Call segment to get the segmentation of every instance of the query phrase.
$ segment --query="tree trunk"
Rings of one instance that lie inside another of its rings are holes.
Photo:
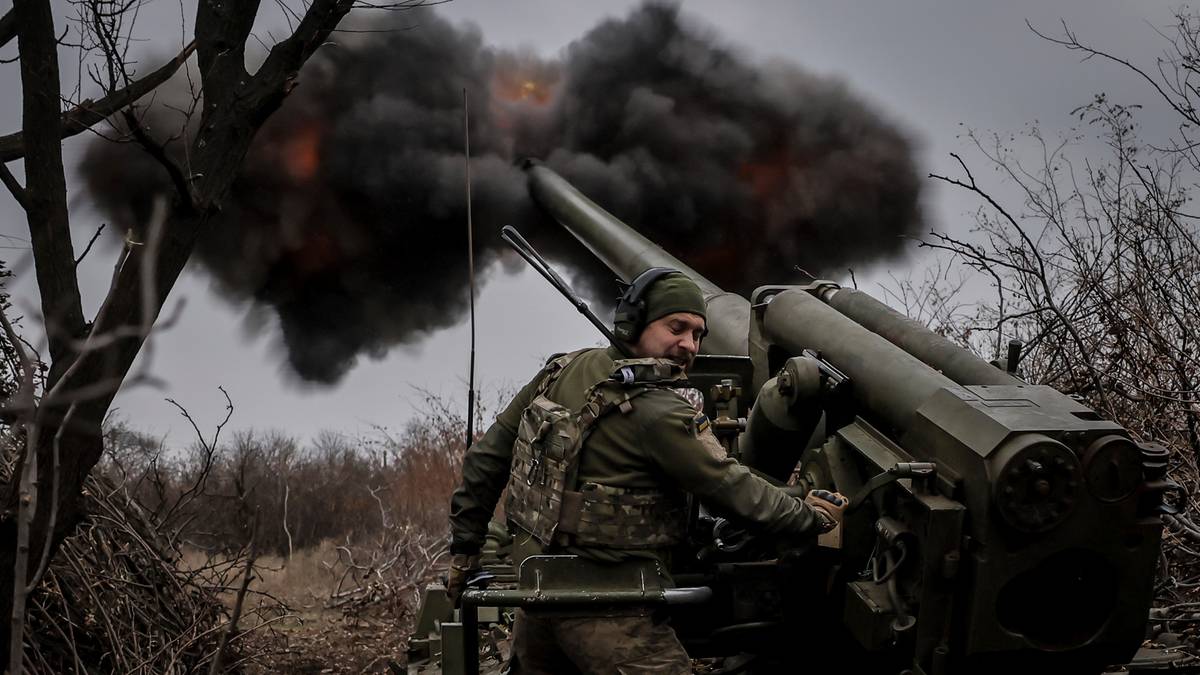
[[[169,209],[157,247],[133,246],[122,266],[102,310],[91,327],[84,322],[71,243],[61,151],[61,118],[55,33],[49,0],[17,0],[15,7],[24,100],[22,139],[25,149],[27,213],[52,362],[46,386],[53,395],[44,399],[37,414],[40,425],[38,448],[39,495],[30,532],[30,573],[37,569],[48,536],[51,556],[86,515],[81,511],[80,497],[84,481],[103,453],[101,422],[148,335],[198,238],[227,195],[257,130],[282,103],[301,67],[353,6],[353,0],[313,0],[292,36],[274,46],[263,66],[252,76],[244,70],[244,50],[257,12],[258,0],[231,3],[200,0],[195,26],[197,54],[201,67],[204,106],[197,135],[191,144],[191,163]],[[0,522],[0,617],[12,614],[18,491],[14,480],[4,496],[4,510]],[[70,403],[77,403],[60,443],[56,522],[49,523],[54,441]],[[121,337],[80,355],[79,346],[87,335]],[[0,632],[0,663],[7,663],[11,623],[3,620]],[[23,457],[13,474],[20,475]]]

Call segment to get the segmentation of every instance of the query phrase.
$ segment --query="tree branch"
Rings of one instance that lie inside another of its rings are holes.
[[[271,80],[291,80],[298,69],[325,41],[340,21],[355,5],[355,0],[315,0],[298,26],[292,36],[275,45],[257,75]]]
[[[14,397],[18,400],[18,416],[25,431],[25,451],[18,482],[17,534],[14,554],[12,600],[9,628],[9,672],[20,673],[25,622],[26,598],[26,584],[30,546],[30,536],[37,505],[37,461],[36,404],[33,362],[22,346],[21,341],[4,312],[0,308],[0,324],[8,341],[19,356],[21,371],[21,384]]]
[[[84,250],[75,260],[75,265],[78,266],[79,264],[86,256],[90,251],[97,240],[107,225],[102,223],[98,228],[89,241]]]
[[[0,48],[8,44],[17,34],[17,29],[18,25],[17,21],[15,8],[12,8],[0,18]]]
[[[183,172],[175,161],[169,157],[164,146],[156,141],[148,135],[140,120],[131,111],[125,110],[123,116],[132,134],[145,151],[165,169],[175,187],[180,204],[183,209],[190,210],[194,208],[194,204],[189,183]]]
[[[210,664],[209,675],[216,675],[221,672],[221,664],[230,640],[235,632],[243,610],[244,602],[250,584],[254,577],[253,570],[257,555],[256,538],[258,527],[258,513],[256,512],[253,518],[247,556],[241,584],[236,596],[235,601],[226,630],[222,634],[218,648]]]
[[[967,175],[968,182],[933,174],[929,176],[970,190],[988,202],[1016,231],[1030,254],[1038,264],[1038,272],[1032,275],[1041,288],[1046,306],[1056,315],[1070,335],[1080,352],[1084,357],[1084,364],[1095,388],[1096,393],[1108,414],[1113,414],[1114,410],[1103,388],[1100,376],[1092,362],[1092,351],[1087,349],[1075,325],[1065,314],[1054,299],[1046,273],[1045,264],[1036,244],[1009,212],[1005,209],[989,194],[979,187],[964,161],[955,153],[950,153]]]
[[[195,41],[186,46],[177,56],[156,70],[120,89],[112,92],[98,100],[85,100],[67,112],[61,114],[61,138],[67,138],[83,132],[146,95],[165,82],[181,67],[195,49]],[[24,157],[26,153],[24,136],[22,132],[18,132],[0,137],[0,161],[7,162]]]
[[[219,2],[201,1],[197,9],[195,35],[202,86],[205,95],[204,118],[221,109],[224,103],[233,98],[249,77],[245,67],[245,43],[251,31],[261,0],[241,0],[237,2]]]
[[[0,162],[0,180],[23,209],[28,210],[28,203],[26,193],[24,188],[3,162]]]
[[[61,372],[73,358],[69,341],[82,335],[86,328],[75,270],[66,200],[66,186],[61,150],[59,80],[57,44],[49,0],[18,0],[14,5],[20,25],[18,40],[23,98],[22,133],[31,156],[25,162],[27,214],[38,284],[53,370]]]
[[[1025,24],[1035,35],[1052,43],[1057,44],[1073,51],[1081,51],[1086,54],[1084,60],[1096,57],[1108,60],[1126,67],[1146,81],[1160,94],[1161,98],[1179,114],[1193,123],[1200,123],[1195,110],[1181,106],[1160,86],[1158,82],[1143,70],[1126,60],[1096,49],[1082,43],[1078,38],[1069,28],[1065,20],[1060,20],[1064,33],[1064,38],[1056,38],[1038,31],[1028,19]]]

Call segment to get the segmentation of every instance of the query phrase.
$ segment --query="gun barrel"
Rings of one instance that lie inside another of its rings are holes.
[[[805,291],[787,291],[777,294],[765,310],[763,329],[773,342],[798,355],[805,349],[815,349],[854,379],[856,396],[866,408],[900,430],[906,428],[917,406],[944,387],[956,387],[960,369],[968,373],[966,384],[1010,383],[1016,380],[865,295],[845,289],[821,289],[817,297]],[[748,355],[750,304],[745,298],[725,291],[591,201],[555,172],[531,160],[526,165],[530,191],[535,201],[617,275],[628,281],[648,267],[673,267],[690,276],[702,288],[708,307],[710,332],[703,345],[704,353]],[[943,375],[944,363],[967,364]],[[922,345],[932,356],[919,350]]]
[[[748,353],[749,302],[739,295],[725,291],[591,201],[555,172],[535,162],[526,162],[529,188],[534,200],[610,269],[626,281],[630,281],[647,268],[658,266],[676,268],[697,283],[703,292],[708,310],[709,334],[701,347],[704,353],[743,355]]]
[[[788,290],[775,295],[763,309],[762,331],[771,341],[796,354],[805,349],[815,349],[852,379],[855,398],[865,407],[899,430],[907,429],[916,410],[940,389],[960,389],[956,383],[881,336],[856,323],[806,291]]]
[[[932,331],[923,325],[901,314],[867,294],[854,289],[830,288],[820,293],[820,298],[842,314],[885,339],[961,385],[1003,385],[1024,384],[1021,380],[983,360]]]

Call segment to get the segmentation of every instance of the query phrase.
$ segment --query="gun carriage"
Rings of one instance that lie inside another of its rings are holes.
[[[723,290],[597,206],[548,168],[530,161],[526,168],[533,200],[626,282],[650,266],[674,267],[691,276],[706,294],[709,332],[689,376],[721,441],[745,464],[799,494],[818,487],[853,496],[842,527],[817,541],[771,542],[695,504],[689,546],[673,562],[674,588],[645,587],[654,570],[626,579],[603,579],[587,589],[536,585],[538,566],[575,562],[529,559],[514,590],[467,590],[462,623],[447,623],[462,653],[442,662],[445,670],[473,670],[478,606],[554,606],[564,608],[650,607],[671,612],[676,631],[693,656],[733,656],[719,672],[774,672],[788,663],[934,675],[1006,672],[1099,673],[1110,664],[1127,663],[1143,640],[1160,540],[1167,450],[1155,444],[1134,442],[1124,428],[1051,387],[1027,384],[1016,374],[1020,345],[1011,346],[1007,365],[988,363],[860,291],[828,282],[757,288],[748,299]],[[418,639],[418,658],[431,650]]]

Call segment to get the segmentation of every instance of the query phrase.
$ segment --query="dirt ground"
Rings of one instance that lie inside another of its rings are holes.
[[[346,598],[359,599],[335,606],[331,598],[340,588],[344,590],[363,586],[351,578],[342,578],[336,564],[337,554],[332,543],[313,549],[296,552],[290,561],[279,557],[260,558],[246,599],[240,628],[252,630],[242,634],[242,671],[254,675],[265,673],[338,674],[403,673],[408,635],[411,629],[417,596],[416,589],[387,589],[366,600],[360,593]],[[236,593],[230,591],[225,600],[232,607]]]
[[[246,663],[248,673],[404,673],[404,652],[407,627],[386,618],[347,618],[340,610],[323,608],[319,605],[307,607],[292,605],[293,613],[272,625],[272,630],[252,637],[265,647],[265,655],[253,663]]]

